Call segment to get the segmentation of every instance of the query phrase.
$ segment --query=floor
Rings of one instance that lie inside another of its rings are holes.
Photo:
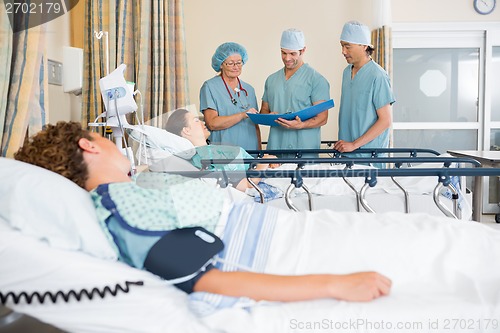
[[[482,215],[481,222],[482,223],[498,230],[500,230],[500,223],[496,223],[495,220],[495,215],[491,214],[487,214],[489,215]]]

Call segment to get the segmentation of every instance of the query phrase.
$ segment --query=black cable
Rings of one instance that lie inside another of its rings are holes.
[[[35,299],[42,304],[44,303],[46,298],[49,298],[52,303],[56,303],[58,299],[62,298],[65,302],[69,302],[72,297],[79,301],[85,296],[91,301],[96,294],[101,298],[104,298],[108,294],[115,296],[121,291],[127,294],[130,290],[129,286],[132,285],[143,286],[145,282],[141,281],[132,282],[130,281],[125,281],[125,287],[117,283],[112,290],[108,285],[101,289],[94,287],[90,292],[86,289],[82,289],[79,291],[71,290],[67,292],[60,291],[60,290],[55,293],[48,291],[41,293],[37,291],[29,293],[23,291],[19,293],[9,292],[4,294],[0,291],[0,304],[6,304],[10,296],[15,304],[19,304],[24,299],[29,305]]]

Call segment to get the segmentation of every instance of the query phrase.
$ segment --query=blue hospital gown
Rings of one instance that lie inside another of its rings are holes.
[[[233,161],[240,161],[240,163],[222,164],[213,164],[209,166],[208,170],[239,171],[245,171],[248,169],[248,165],[243,164],[243,159],[252,159],[253,157],[240,147],[223,145],[208,145],[206,146],[200,146],[196,147],[196,154],[191,159],[191,163],[196,167],[200,169],[203,167],[202,162],[203,159],[225,159]]]
[[[225,247],[219,257],[230,261],[225,263],[216,263],[215,267],[224,271],[238,270],[238,266],[242,265],[256,271],[261,271],[265,268],[279,209],[252,203],[235,203],[224,215],[225,197],[221,190],[203,183],[196,179],[189,179],[180,176],[160,173],[146,173],[140,175],[135,182],[103,184],[90,192],[95,205],[99,222],[109,240],[119,255],[120,259],[132,266],[142,269],[144,260],[149,250],[165,232],[173,229],[194,226],[201,226],[212,232],[218,223],[224,224],[224,231],[222,237]],[[131,241],[125,259],[122,255],[123,248],[118,249],[117,243],[123,241],[114,237],[117,228],[109,230],[109,221],[115,214],[108,209],[106,202],[110,197],[119,213],[129,226],[138,230],[141,234],[136,242]],[[200,314],[207,314],[219,308],[232,306],[243,299],[201,292],[190,295],[194,310]],[[147,237],[155,232],[159,232],[156,237]]]
[[[319,73],[307,64],[303,64],[292,77],[286,80],[284,69],[281,69],[268,77],[265,84],[265,88],[262,100],[268,103],[270,111],[282,114],[289,112],[295,112],[311,106],[315,103],[321,101],[326,101],[330,99],[330,86],[327,80]],[[320,127],[315,128],[296,130],[287,129],[280,126],[272,126],[270,130],[267,149],[308,149],[320,149],[321,139]]]
[[[143,263],[149,249],[165,232],[173,229],[194,226],[200,226],[210,231],[214,230],[221,217],[225,198],[215,187],[207,186],[197,179],[192,179],[165,173],[143,173],[134,182],[114,183],[102,185],[90,192],[96,209],[99,222],[108,239],[121,259],[130,265],[139,268],[143,268]],[[118,239],[114,238],[106,223],[113,213],[106,205],[106,200],[111,200],[116,209],[130,227],[151,232],[151,238],[144,238],[133,241],[124,248],[117,246]]]

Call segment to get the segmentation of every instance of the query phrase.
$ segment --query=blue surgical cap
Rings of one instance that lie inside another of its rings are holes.
[[[303,32],[299,30],[295,29],[291,28],[293,29],[288,29],[284,31],[283,31],[280,43],[280,47],[283,49],[298,51],[304,49],[305,45],[305,38]]]
[[[348,21],[344,26],[340,38],[340,40],[348,43],[364,45],[372,46],[371,41],[371,35],[370,31],[368,27],[356,21]]]
[[[247,63],[248,55],[246,49],[241,45],[237,43],[231,42],[227,42],[220,45],[216,50],[212,58],[212,67],[216,72],[220,72],[221,64],[230,56],[234,54],[238,54],[241,56],[243,64]]]

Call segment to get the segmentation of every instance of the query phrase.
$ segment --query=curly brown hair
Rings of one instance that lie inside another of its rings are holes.
[[[85,189],[85,184],[88,178],[88,168],[83,158],[83,154],[78,143],[81,138],[92,140],[89,131],[83,129],[80,123],[59,121],[56,125],[49,124],[41,131],[27,140],[24,144],[14,155],[14,159],[36,165],[57,173],[65,177],[74,182],[81,187]]]

